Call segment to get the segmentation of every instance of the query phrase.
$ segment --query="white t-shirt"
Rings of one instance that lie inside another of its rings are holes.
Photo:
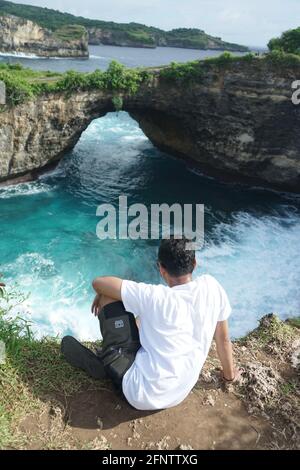
[[[124,376],[122,384],[123,392],[129,403],[137,409],[148,410],[168,408],[176,405],[184,400],[198,380],[200,372],[207,357],[216,327],[217,322],[226,320],[231,312],[229,300],[224,290],[215,278],[209,275],[203,275],[190,282],[170,288],[163,285],[153,285],[125,280],[122,282],[121,295],[126,311],[131,312],[140,319],[140,341],[142,346],[138,352],[133,364]]]

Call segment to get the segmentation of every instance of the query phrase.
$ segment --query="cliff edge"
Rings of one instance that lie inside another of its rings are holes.
[[[47,339],[40,341],[19,338],[14,344],[18,347],[17,352],[7,354],[6,362],[0,366],[2,380],[0,384],[0,449],[68,449],[121,450],[150,449],[154,450],[225,449],[299,449],[300,396],[299,385],[300,341],[299,320],[283,322],[273,315],[268,315],[262,319],[258,328],[247,336],[233,344],[235,361],[243,370],[241,381],[234,385],[225,385],[220,378],[219,362],[213,345],[199,380],[186,400],[177,407],[153,413],[134,410],[114,391],[110,382],[93,380],[68,365],[61,356],[57,340]]]
[[[70,25],[62,27],[55,31],[51,31],[29,20],[12,15],[0,16],[0,52],[7,53],[18,54],[16,53],[32,54],[43,57],[89,57],[88,46],[88,34],[84,27],[77,25]]]

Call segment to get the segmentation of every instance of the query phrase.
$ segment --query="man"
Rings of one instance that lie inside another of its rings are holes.
[[[192,275],[196,265],[195,252],[186,250],[187,239],[162,239],[158,255],[158,268],[166,285],[153,285],[125,280],[114,277],[98,277],[93,282],[93,287],[96,292],[96,296],[92,305],[92,312],[99,317],[103,341],[103,348],[97,356],[71,337],[65,337],[62,342],[62,352],[70,363],[85,370],[95,378],[110,377],[132,406],[141,410],[151,410],[167,408],[177,405],[185,399],[197,381],[214,337],[217,345],[217,352],[223,368],[223,377],[225,381],[235,381],[236,371],[233,364],[232,351],[227,322],[231,309],[226,293],[219,283],[211,275],[203,275],[193,280]]]

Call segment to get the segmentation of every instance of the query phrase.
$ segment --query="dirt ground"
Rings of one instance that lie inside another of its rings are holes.
[[[274,336],[270,326],[262,323],[260,328],[245,340],[234,344],[235,361],[244,369],[242,380],[238,385],[225,385],[220,379],[215,347],[213,346],[198,383],[185,401],[175,408],[154,412],[141,412],[132,408],[114,391],[109,382],[104,382],[102,389],[94,390],[85,389],[68,397],[58,394],[45,398],[45,407],[43,413],[29,415],[20,424],[19,431],[29,436],[27,448],[36,449],[45,448],[45,436],[47,440],[47,448],[122,449],[151,449],[155,450],[194,449],[300,449],[299,436],[299,350],[300,342],[298,329],[289,337],[290,330],[282,330]]]
[[[176,449],[182,446],[195,449],[255,449],[265,444],[269,439],[272,432],[272,426],[261,418],[256,418],[248,414],[243,404],[233,393],[226,393],[214,388],[207,391],[195,388],[182,404],[174,408],[153,413],[134,410],[120,397],[113,390],[93,391],[84,391],[75,395],[63,405],[65,414],[58,417],[63,423],[63,427],[67,426],[72,438],[81,443],[92,442],[97,445],[97,439],[103,444],[103,448],[118,449]],[[47,412],[40,416],[29,416],[22,422],[20,430],[30,432],[34,435],[38,429],[48,432],[52,425],[52,420],[56,412],[51,406]],[[33,440],[31,448],[39,448],[39,441]]]

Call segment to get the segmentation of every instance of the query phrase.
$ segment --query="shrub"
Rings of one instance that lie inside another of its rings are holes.
[[[166,80],[185,81],[197,80],[201,77],[203,72],[200,61],[196,60],[197,61],[191,61],[186,63],[182,63],[172,62],[169,67],[165,68],[160,71],[160,76]]]
[[[295,54],[289,54],[285,53],[279,50],[275,50],[265,55],[265,60],[271,64],[269,65],[272,65],[282,67],[289,67],[300,66],[300,56]]]
[[[0,80],[4,82],[6,87],[6,95],[8,104],[15,105],[22,103],[34,95],[34,90],[32,86],[24,79],[18,76],[13,74],[6,70],[0,69]]]
[[[18,306],[23,303],[26,297],[17,291],[7,291],[2,287],[0,290],[0,340],[4,342],[7,353],[16,356],[20,353],[20,347],[24,339],[31,341],[33,338],[29,322],[25,320],[18,315],[11,315],[12,311],[17,309]]]
[[[142,81],[142,77],[140,73],[137,69],[127,69],[124,65],[119,63],[116,61],[112,61],[109,66],[106,72],[104,72],[106,88],[113,90],[122,90],[126,91],[131,94],[136,93]]]
[[[269,51],[280,51],[293,54],[300,54],[300,27],[286,31],[278,38],[274,38],[269,41],[268,45]]]
[[[118,112],[122,110],[123,108],[123,98],[120,96],[115,96],[112,98],[112,102],[114,106],[115,110],[116,111]]]
[[[88,82],[87,75],[71,70],[65,73],[61,79],[57,82],[55,87],[57,91],[65,91],[69,92],[76,91],[87,88],[88,84]]]

